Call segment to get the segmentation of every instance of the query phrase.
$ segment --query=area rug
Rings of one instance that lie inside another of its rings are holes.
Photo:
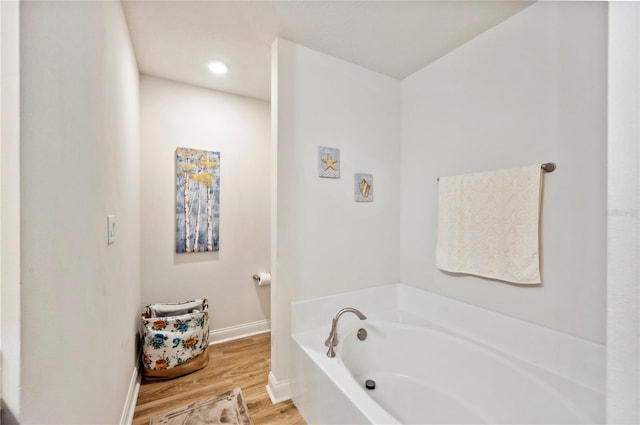
[[[220,424],[231,425],[253,425],[253,422],[249,415],[247,407],[242,396],[240,388],[236,388],[231,391],[214,397],[196,402],[182,408],[169,412],[154,416],[150,421],[150,425],[216,425]]]

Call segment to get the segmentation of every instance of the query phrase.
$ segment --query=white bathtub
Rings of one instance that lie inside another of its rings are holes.
[[[509,354],[406,312],[397,310],[369,311],[351,302],[350,306],[358,308],[370,318],[361,322],[352,314],[343,314],[338,327],[339,342],[335,358],[327,358],[324,343],[329,331],[331,318],[337,310],[324,318],[327,325],[293,332],[293,347],[294,373],[291,382],[292,399],[309,424],[477,424],[481,423],[504,424],[586,424],[604,422],[604,402],[602,393]],[[358,340],[356,333],[359,328],[367,329],[368,337],[363,341]],[[374,390],[366,390],[364,383],[368,378],[377,382]],[[307,305],[298,310],[313,314],[317,309]]]

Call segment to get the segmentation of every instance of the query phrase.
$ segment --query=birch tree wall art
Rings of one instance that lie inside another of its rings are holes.
[[[220,153],[186,148],[176,148],[176,253],[185,253],[215,251],[219,251],[219,207],[220,175]]]

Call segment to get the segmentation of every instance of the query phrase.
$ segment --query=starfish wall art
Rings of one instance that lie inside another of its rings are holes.
[[[318,161],[318,172],[320,177],[333,178],[340,178],[340,172],[339,149],[335,148],[325,147],[319,146],[318,151],[319,158]]]

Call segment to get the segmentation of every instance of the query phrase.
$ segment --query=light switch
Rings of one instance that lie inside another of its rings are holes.
[[[107,225],[108,223],[107,230],[107,240],[109,246],[115,242],[115,227],[116,223],[115,216],[111,215],[107,215]]]

